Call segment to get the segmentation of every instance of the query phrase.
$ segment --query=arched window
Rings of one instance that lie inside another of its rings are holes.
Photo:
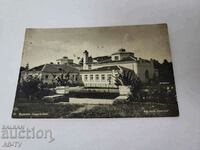
[[[101,76],[101,80],[104,81],[105,81],[105,75],[103,73]]]
[[[98,81],[99,81],[99,75],[97,73],[95,76],[95,80]]]
[[[88,75],[84,75],[84,80],[87,81],[88,79]]]
[[[93,74],[91,74],[90,77],[90,81],[93,81]]]

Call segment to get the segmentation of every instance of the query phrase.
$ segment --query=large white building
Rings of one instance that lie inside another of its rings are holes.
[[[111,54],[110,56],[106,56],[96,57],[95,58],[89,57],[89,53],[86,49],[83,53],[83,68],[80,72],[81,77],[83,82],[86,87],[116,87],[114,83],[114,76],[117,76],[119,68],[118,66],[119,66],[133,70],[138,76],[141,80],[143,82],[148,82],[151,78],[152,80],[155,74],[156,76],[156,72],[154,68],[153,60],[148,60],[139,58],[139,59],[134,56],[134,53],[130,52],[128,52],[124,49],[120,49],[115,53]]]
[[[115,77],[118,75],[119,67],[133,70],[141,80],[143,82],[147,82],[152,79],[157,75],[157,73],[154,67],[153,60],[148,60],[135,57],[134,53],[128,52],[124,49],[119,49],[118,51],[112,54],[107,56],[93,57],[89,56],[87,49],[83,53],[83,63],[82,65],[74,63],[73,59],[69,59],[67,56],[57,60],[57,64],[52,63],[38,66],[33,68],[26,72],[25,76],[30,75],[39,77],[44,83],[51,84],[55,82],[55,76],[61,76],[61,74],[67,75],[67,73],[70,73],[70,79],[74,84],[79,85],[84,84],[85,87],[100,87],[115,88]]]

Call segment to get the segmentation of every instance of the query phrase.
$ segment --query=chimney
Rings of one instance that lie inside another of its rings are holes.
[[[87,69],[88,57],[89,54],[87,50],[86,49],[83,53],[83,68],[86,69]]]
[[[87,50],[86,49],[83,53],[83,64],[87,64],[88,60],[88,56],[89,54]]]

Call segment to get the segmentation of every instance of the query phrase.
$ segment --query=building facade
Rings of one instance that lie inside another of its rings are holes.
[[[88,51],[84,51],[83,54],[83,68],[80,72],[81,77],[83,82],[86,87],[116,87],[114,83],[114,77],[116,76],[119,69],[117,66],[123,67],[134,71],[139,78],[140,78],[143,83],[147,82],[152,79],[153,79],[156,74],[156,70],[154,68],[153,60],[148,60],[140,58],[139,59],[133,55],[135,54],[131,52],[128,52],[124,49],[120,49],[115,53],[114,53],[109,56],[104,56],[92,58],[90,57]]]
[[[56,78],[59,77],[63,76],[65,78],[69,79],[69,83],[72,85],[77,85],[82,83],[82,79],[80,77],[80,71],[76,68],[73,67],[66,64],[45,64],[33,68],[27,71],[23,76],[23,78],[26,78],[28,76],[36,77],[40,79],[44,84],[57,84],[57,82]]]
[[[83,53],[82,65],[73,63],[73,59],[69,59],[67,56],[57,60],[57,64],[52,63],[48,64],[41,65],[33,68],[29,70],[23,75],[24,77],[30,75],[34,77],[35,76],[42,80],[45,84],[52,84],[56,83],[56,77],[60,77],[62,74],[65,78],[69,74],[70,82],[76,85],[82,85],[82,84],[86,87],[96,87],[117,88],[115,84],[115,78],[117,77],[120,67],[128,69],[133,70],[143,83],[147,82],[153,78],[158,75],[154,66],[153,60],[148,60],[140,58],[135,57],[134,53],[128,52],[124,49],[119,49],[118,51],[110,55],[97,57],[91,57],[86,49]]]
[[[83,82],[85,87],[101,87],[112,88],[116,88],[115,83],[115,77],[117,77],[119,68],[116,66],[107,66],[105,67],[100,67],[95,69],[87,70],[81,70],[81,74],[82,82]]]

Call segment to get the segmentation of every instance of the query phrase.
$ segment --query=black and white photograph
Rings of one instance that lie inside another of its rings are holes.
[[[0,92],[0,150],[94,150],[199,150],[200,146],[200,77],[200,0],[195,0],[144,0],[54,0],[44,0],[40,1],[32,0],[0,0]]]
[[[148,25],[134,25],[124,26],[69,28],[26,28],[21,65],[19,70],[19,74],[12,117],[15,118],[120,118],[143,117],[171,117],[179,116],[177,97],[169,40],[168,29],[167,24],[152,24]]]

